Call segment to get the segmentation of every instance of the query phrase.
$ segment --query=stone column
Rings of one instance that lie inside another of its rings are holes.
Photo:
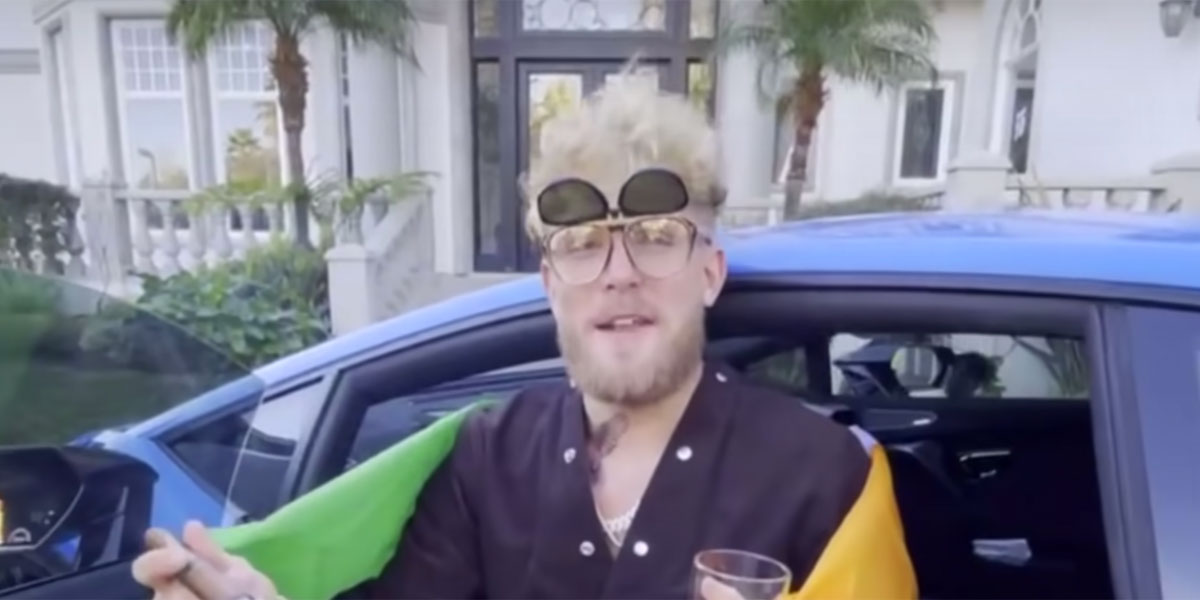
[[[1007,159],[985,151],[978,150],[968,154],[961,154],[949,165],[946,190],[943,202],[943,209],[949,211],[998,210],[1007,206],[1006,195],[1007,178],[1011,165]]]
[[[719,57],[716,74],[716,125],[721,145],[722,174],[728,190],[727,202],[731,206],[742,204],[760,204],[771,194],[772,182],[775,119],[773,108],[760,100],[758,76],[759,68],[757,58],[750,52],[740,51]],[[741,0],[720,0],[721,27],[755,18],[758,3]]]
[[[326,255],[328,270],[328,282],[331,322],[333,334],[337,336],[372,324],[377,318],[376,294],[374,292],[377,288],[374,275],[377,259],[367,248],[359,244],[344,244],[333,247]]]
[[[351,125],[349,139],[353,153],[354,177],[379,177],[395,175],[401,170],[400,136],[397,57],[394,52],[377,44],[358,47],[349,41],[347,52],[348,56],[349,96]]]
[[[1196,214],[1200,212],[1200,152],[1191,152],[1169,158],[1154,165],[1151,170],[1155,177],[1160,180],[1165,188],[1165,193],[1152,209],[1161,211],[1178,203],[1180,212]]]
[[[984,0],[980,30],[981,35],[976,48],[976,59],[965,87],[963,111],[964,118],[959,147],[968,152],[992,147],[991,137],[997,84],[1002,66],[1000,62],[1001,36],[1007,2],[1003,0]]]
[[[949,165],[943,208],[950,211],[995,210],[1007,205],[1005,194],[1011,161],[993,150],[992,129],[995,107],[996,87],[1001,66],[999,62],[1000,36],[1007,4],[1006,0],[984,0],[981,25],[975,64],[967,81],[964,97],[964,117],[958,152]]]

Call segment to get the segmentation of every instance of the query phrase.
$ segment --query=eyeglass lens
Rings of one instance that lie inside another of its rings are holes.
[[[646,276],[656,278],[669,277],[682,269],[690,258],[695,238],[695,229],[688,222],[677,218],[664,217],[641,219],[621,227],[623,245],[633,266]],[[600,224],[589,224],[568,227],[557,231],[547,239],[546,256],[559,277],[569,284],[580,284],[595,280],[609,264],[613,250],[614,228]]]

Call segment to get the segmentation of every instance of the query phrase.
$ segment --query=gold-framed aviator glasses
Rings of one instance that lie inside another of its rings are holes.
[[[544,239],[542,251],[554,273],[563,281],[571,285],[581,285],[595,281],[611,264],[617,233],[633,267],[647,277],[658,279],[667,278],[681,271],[691,259],[697,242],[711,243],[711,237],[700,232],[695,224],[684,218],[673,216],[650,216],[619,223],[602,221],[570,226],[556,230]]]

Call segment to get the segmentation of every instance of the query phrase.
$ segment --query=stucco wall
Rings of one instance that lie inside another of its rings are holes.
[[[30,0],[9,0],[0,4],[0,173],[23,177],[56,180],[56,174],[53,153],[50,113],[47,107],[47,94],[38,63],[40,46],[39,31],[34,25]]]
[[[1044,1],[1033,127],[1037,171],[1043,177],[1144,176],[1154,161],[1200,147],[1200,20],[1190,17],[1181,37],[1169,40],[1161,33],[1157,3],[1122,0],[1090,0],[1086,3],[1056,0]]]
[[[871,189],[888,185],[893,146],[895,142],[896,106],[895,94],[887,91],[877,95],[872,87],[837,80],[830,83],[829,100],[819,125],[816,173],[816,191],[809,196],[829,200],[851,199]],[[935,13],[935,26],[940,38],[935,57],[940,70],[946,75],[963,77],[972,69],[978,51],[983,1],[979,0],[953,0],[942,3],[942,9]],[[961,122],[964,78],[955,89],[953,110],[957,116],[956,123]]]

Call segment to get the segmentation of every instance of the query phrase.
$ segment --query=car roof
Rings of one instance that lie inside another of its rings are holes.
[[[1182,214],[1161,215],[1109,212],[1026,210],[996,213],[921,212],[885,213],[795,221],[780,225],[725,232],[719,236],[727,254],[731,279],[788,273],[865,273],[899,275],[974,275],[1075,281],[1200,290],[1200,269],[1184,266],[1200,264],[1200,219]],[[417,333],[471,317],[545,301],[544,291],[537,275],[490,287],[409,312],[341,336],[261,368],[256,373],[269,385],[298,377],[329,364]]]

